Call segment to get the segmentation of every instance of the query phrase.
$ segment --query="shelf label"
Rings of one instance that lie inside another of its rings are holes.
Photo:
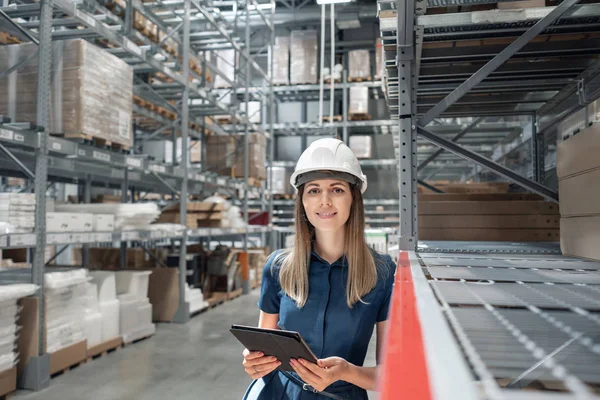
[[[126,163],[127,165],[132,167],[141,168],[142,166],[142,160],[137,158],[131,157],[127,157],[126,159]]]
[[[36,244],[36,238],[35,234],[16,234],[10,236],[10,240],[9,245],[12,247],[34,247]]]
[[[24,142],[25,140],[25,136],[20,134],[16,134],[16,132],[14,136],[14,141],[20,142]]]
[[[52,149],[57,151],[61,151],[62,149],[62,145],[60,143],[54,142],[52,144]]]
[[[95,27],[96,24],[96,20],[91,16],[79,10],[75,10],[75,15],[78,19],[79,18],[85,22],[89,27]]]
[[[109,154],[104,153],[94,150],[93,153],[93,158],[96,159],[103,161],[110,162],[111,160],[111,158]]]
[[[143,53],[141,48],[131,41],[127,39],[123,39],[124,43],[125,46],[123,46],[137,55],[141,57]]]
[[[165,173],[166,171],[166,167],[161,165],[150,165],[149,168],[152,171],[159,173]]]
[[[12,131],[3,129],[0,129],[0,139],[10,140],[12,141],[14,137],[14,133]]]

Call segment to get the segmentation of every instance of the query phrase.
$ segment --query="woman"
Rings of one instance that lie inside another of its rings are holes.
[[[300,158],[290,181],[298,193],[295,211],[296,233],[294,248],[274,253],[264,267],[261,296],[258,303],[260,309],[259,328],[292,330],[299,332],[318,359],[318,365],[304,360],[291,360],[295,373],[274,371],[280,364],[279,360],[245,349],[243,354],[245,371],[254,379],[244,398],[254,400],[315,399],[368,399],[366,390],[376,390],[378,367],[362,367],[375,325],[377,329],[377,360],[380,354],[393,284],[395,266],[390,257],[377,254],[369,249],[364,238],[364,213],[362,196],[368,184],[353,151],[338,139],[315,140]]]

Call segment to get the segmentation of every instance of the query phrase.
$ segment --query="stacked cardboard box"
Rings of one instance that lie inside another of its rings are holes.
[[[598,156],[600,149],[600,124],[595,124],[558,145],[557,162],[557,173],[559,180],[559,193],[561,216],[561,248],[563,254],[600,260],[600,196],[600,160]]]
[[[198,202],[187,202],[186,226],[189,228],[208,227],[227,227],[228,218],[222,203]],[[164,209],[158,221],[160,223],[180,223],[180,207],[178,203]]]
[[[243,145],[244,135],[238,135],[224,136],[212,135],[206,137],[207,154],[207,170],[223,175],[239,178],[244,178],[244,162]],[[266,140],[265,135],[254,133],[249,136],[249,165],[248,176],[255,179],[266,180]]]
[[[376,39],[375,54],[376,61],[375,72],[375,79],[378,80],[382,79],[383,73],[383,50],[384,52],[382,40],[380,37]]]
[[[290,53],[294,55],[291,60],[291,84],[312,84],[317,83],[317,34],[316,30],[305,30],[303,31],[292,31],[291,36]]]
[[[290,36],[279,36],[275,38],[275,43],[273,49],[273,84],[278,85],[288,85],[290,81],[289,77],[290,63]]]
[[[371,79],[370,62],[370,56],[368,50],[354,50],[349,52],[349,65],[348,80],[353,81],[357,80],[360,81],[369,80]]]
[[[25,193],[0,193],[0,222],[3,222],[9,225],[9,230],[12,232],[31,232],[35,226],[35,215],[36,203],[35,194]]]
[[[349,114],[369,114],[369,91],[368,87],[364,86],[354,86],[349,89],[350,97]]]
[[[89,248],[89,264],[83,267],[93,270],[116,270],[120,269],[120,248]],[[134,269],[138,270],[152,268],[156,267],[156,261],[146,252],[140,248],[127,248],[127,269]],[[168,250],[160,248],[146,250],[159,260],[165,260],[168,252]],[[76,265],[82,265],[81,247],[73,249],[73,260]]]
[[[497,193],[499,194],[508,192],[510,184],[507,182],[495,182],[469,183],[461,184],[445,182],[428,182],[445,193],[477,194],[478,193]],[[419,193],[426,193],[430,194],[434,192],[419,185]]]
[[[542,200],[539,196],[522,194],[507,194],[435,194],[419,196],[418,210],[419,216],[419,238],[426,240],[490,241],[559,241],[559,216],[558,205]]]
[[[52,50],[53,67],[50,98],[52,99],[49,132],[73,137],[101,139],[128,148],[132,143],[131,121],[132,111],[133,70],[129,65],[115,56],[97,47],[82,39],[53,42]],[[26,122],[36,121],[38,58],[34,57],[19,69],[0,80],[0,114],[10,117],[13,121]],[[0,47],[0,70],[5,70],[38,51],[37,44],[29,43]]]

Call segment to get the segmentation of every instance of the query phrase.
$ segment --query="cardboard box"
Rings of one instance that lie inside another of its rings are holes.
[[[53,233],[58,232],[66,232],[73,231],[70,227],[69,223],[72,223],[70,216],[73,214],[67,213],[63,213],[49,212],[46,216],[46,230]]]
[[[357,158],[362,159],[368,159],[372,158],[372,154],[373,144],[372,146],[373,139],[371,135],[354,135],[349,137],[349,146],[355,154]]]
[[[70,217],[72,221],[68,223],[73,229],[74,232],[92,232],[94,224],[94,215],[89,213],[75,213]]]
[[[116,270],[120,269],[120,248],[90,248],[89,264],[85,268],[101,270]],[[127,269],[146,269],[155,267],[156,263],[142,248],[127,248]],[[158,259],[162,260],[166,259],[167,250],[161,248],[147,249],[154,254]],[[75,248],[73,251],[73,261],[75,265],[82,265],[81,248]]]
[[[560,236],[559,229],[456,229],[434,228],[419,229],[419,238],[422,240],[438,240],[461,241],[508,241],[515,242],[560,241]]]
[[[561,218],[561,236],[560,240],[562,253],[567,256],[572,256],[586,258],[600,261],[600,215],[595,216]]]
[[[375,53],[376,62],[375,71],[375,80],[379,80],[383,77],[384,73],[383,64],[383,53],[384,51],[381,37],[377,37],[379,38],[376,38]]]
[[[317,34],[316,30],[304,30],[302,31],[292,31],[290,42],[290,53],[294,55],[291,58],[291,67],[290,71],[292,84],[312,84],[317,83]]]
[[[560,226],[560,217],[557,215],[420,215],[418,219],[419,229],[437,228],[454,229],[481,228],[479,229],[502,229],[509,228],[518,229],[543,228],[558,229]]]
[[[370,55],[368,50],[353,50],[348,53],[349,60],[348,79],[351,80],[361,79],[362,80],[371,80],[370,61]]]
[[[537,194],[525,193],[470,193],[466,194],[460,193],[436,193],[430,194],[428,193],[418,194],[419,205],[420,202],[443,201],[516,201],[521,200],[540,201],[544,199]]]
[[[273,84],[278,85],[288,85],[290,81],[289,79],[290,61],[290,36],[279,36],[275,38],[275,42],[273,48]]]
[[[153,322],[171,322],[175,315],[179,306],[179,272],[177,268],[153,268],[150,276],[148,292],[148,296],[152,307]]]
[[[0,372],[0,396],[4,396],[16,390],[17,376],[17,368],[15,367],[10,369]]]
[[[240,135],[220,136],[216,135],[206,136],[207,154],[206,166],[207,170],[214,172],[220,175],[242,178],[244,177],[244,157],[243,150],[244,136]],[[249,151],[248,155],[249,159],[249,177],[262,180],[266,180],[266,139],[264,135],[254,133],[249,136]]]
[[[576,174],[595,169],[600,168],[600,157],[597,156],[600,154],[600,124],[594,124],[578,134],[558,144],[557,151],[557,173],[559,180]]]
[[[544,215],[557,215],[559,211],[558,205],[553,203],[542,201],[466,201],[462,202],[440,201],[435,202],[421,202],[418,206],[418,215],[488,215],[492,214],[499,215],[539,214]]]
[[[562,179],[559,182],[559,195],[561,216],[565,217],[578,216],[595,215],[600,214],[600,169]]]
[[[99,232],[103,232],[114,231],[115,225],[115,218],[113,214],[94,214],[93,219],[93,231]]]
[[[87,341],[84,340],[50,354],[50,375],[51,375],[64,370],[71,366],[85,361],[87,357]]]
[[[350,88],[349,94],[350,94],[349,114],[368,114],[369,110],[369,88],[365,86],[354,86]]]
[[[52,65],[50,93],[51,105],[49,132],[76,138],[92,138],[101,139],[129,148],[132,144],[132,119],[133,69],[126,62],[83,39],[55,41],[52,46]],[[16,121],[36,121],[38,65],[38,57],[33,57],[10,76],[0,80],[0,115],[5,115]],[[0,70],[6,70],[20,60],[24,60],[38,50],[38,45],[31,43],[0,47]]]
[[[545,0],[525,0],[521,1],[516,1],[498,2],[498,10],[517,9],[522,9],[542,7],[546,7]]]

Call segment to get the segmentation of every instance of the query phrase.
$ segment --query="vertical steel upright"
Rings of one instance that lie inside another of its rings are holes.
[[[532,176],[534,181],[543,184],[545,179],[545,148],[544,135],[537,132],[537,116],[534,112],[531,117],[531,144],[532,166]]]
[[[45,288],[44,281],[46,237],[46,196],[48,152],[48,137],[50,118],[50,97],[52,54],[52,0],[40,0],[40,11],[37,102],[37,124],[45,129],[38,133],[39,139],[39,145],[36,156],[35,180],[34,184],[36,203],[35,223],[36,245],[33,253],[32,282],[40,287],[37,293],[39,311],[38,320],[38,342],[37,357],[31,358],[27,364],[23,373],[20,377],[19,387],[35,390],[43,389],[49,385],[50,373],[50,366],[49,355],[45,353],[44,345],[45,341],[45,298],[44,294]]]
[[[244,181],[245,183],[243,208],[244,222],[247,229],[249,221],[248,214],[248,189],[249,171],[249,129],[250,119],[249,106],[249,86],[251,83],[251,54],[250,50],[251,46],[250,39],[250,0],[245,0],[245,51],[247,56],[245,59],[245,88],[244,92],[245,114],[246,122],[244,128]],[[244,275],[242,287],[243,294],[248,294],[250,291],[250,282],[247,275]],[[248,252],[248,235],[246,230],[243,237],[243,251]]]
[[[268,180],[269,184],[269,200],[268,209],[269,227],[271,231],[270,237],[271,241],[270,246],[271,251],[274,251],[276,247],[277,233],[273,229],[274,227],[272,222],[273,216],[273,174],[272,167],[275,156],[275,136],[274,132],[275,110],[274,89],[273,85],[274,69],[274,65],[275,25],[274,19],[275,13],[275,0],[270,0],[271,10],[270,20],[272,28],[270,32],[269,63],[269,76],[270,80],[269,85],[269,131],[270,135],[269,146],[269,154],[268,158],[269,172]]]
[[[181,163],[180,168],[183,172],[183,175],[179,200],[180,206],[180,223],[185,227],[183,236],[181,240],[179,264],[179,307],[172,322],[181,323],[188,323],[190,315],[189,303],[186,303],[185,294],[187,271],[187,213],[188,189],[188,151],[189,107],[189,78],[190,24],[190,0],[184,0],[183,46],[183,55],[182,62],[183,76],[185,83],[183,90],[181,109]]]
[[[400,250],[415,251],[417,243],[417,190],[416,173],[417,169],[416,154],[417,145],[416,116],[416,74],[414,36],[415,0],[397,0],[397,56],[396,61],[398,70],[399,88],[399,159],[400,231],[399,246]]]

